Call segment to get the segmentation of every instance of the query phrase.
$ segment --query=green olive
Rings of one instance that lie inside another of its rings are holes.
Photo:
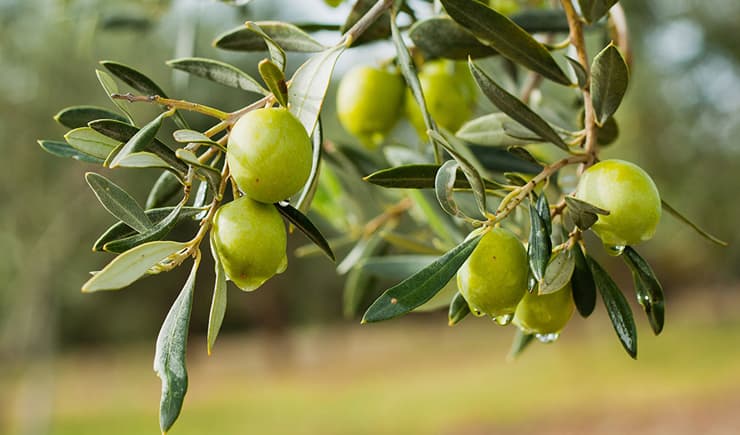
[[[228,141],[227,159],[232,176],[240,190],[253,200],[265,203],[274,203],[288,198],[298,192],[307,180],[311,170],[312,158],[311,142],[302,124],[286,108],[265,108],[248,112],[237,121],[231,131]]]
[[[475,314],[486,314],[492,317],[506,316],[514,313],[517,305],[524,295],[527,288],[528,265],[526,252],[522,244],[511,231],[501,228],[494,228],[484,235],[469,258],[465,262],[457,273],[458,288],[470,307]]]
[[[617,247],[636,244],[651,239],[661,218],[661,202],[658,190],[653,181],[645,171],[635,164],[620,160],[606,160],[589,167],[581,176],[576,191],[577,198],[609,211],[610,215],[598,215],[598,219],[592,228],[605,245]]]
[[[365,146],[372,147],[380,143],[388,132],[393,128],[399,117],[404,94],[404,82],[399,73],[362,65],[350,71],[342,78],[337,91],[337,113],[342,126],[350,133],[358,138]]]
[[[550,334],[559,333],[565,326],[572,316],[575,307],[572,294],[572,289],[569,282],[561,289],[552,293],[542,295],[538,295],[536,291],[530,293],[527,292],[516,308],[513,323],[519,327],[525,332],[535,334]]]
[[[251,291],[257,289],[267,280],[277,273],[281,273],[287,268],[286,244],[287,240],[285,226],[279,213],[272,204],[264,204],[253,200],[245,196],[219,207],[214,217],[212,232],[212,243],[221,260],[228,278],[244,291]]]
[[[465,62],[455,62],[444,60],[434,60],[426,63],[418,74],[428,112],[440,128],[441,127],[452,132],[456,131],[467,121],[472,117],[477,97],[477,87]],[[426,126],[420,109],[410,90],[407,90],[405,109],[406,116],[421,137],[426,137]]]

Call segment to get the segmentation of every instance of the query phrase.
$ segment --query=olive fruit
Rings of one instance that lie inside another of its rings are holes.
[[[308,179],[312,163],[311,142],[302,124],[286,108],[263,108],[246,113],[233,126],[228,140],[227,159],[232,176],[240,190],[250,198],[263,203],[273,203],[284,200],[298,192]]]
[[[286,245],[287,241],[285,226],[279,213],[272,204],[263,204],[244,196],[220,207],[214,216],[211,240],[214,249],[220,258],[228,278],[244,291],[251,291],[256,289],[275,274],[283,272],[287,268]]]
[[[605,160],[590,167],[582,174],[576,189],[576,198],[609,211],[610,215],[598,215],[598,219],[592,228],[606,246],[616,247],[632,245],[651,239],[654,234],[661,215],[661,202],[659,193],[653,181],[647,173],[635,164],[621,160]]]
[[[379,143],[389,131],[393,128],[399,117],[404,95],[404,82],[399,73],[368,66],[361,66],[350,71],[341,79],[337,93],[337,113],[342,126],[350,133],[358,138],[365,146],[372,147]]]
[[[511,231],[501,228],[494,228],[485,234],[470,256],[458,271],[457,278],[459,290],[475,314],[486,314],[492,317],[508,316],[514,313],[517,305],[526,292],[528,271],[527,255],[522,244]]]
[[[565,326],[572,316],[575,307],[572,294],[572,289],[569,282],[562,288],[552,293],[540,295],[535,291],[531,293],[527,292],[516,308],[513,323],[527,333],[544,335],[559,333]]]
[[[425,63],[418,75],[422,89],[427,109],[437,125],[447,130],[455,132],[467,121],[472,117],[477,95],[477,87],[467,66],[464,62],[456,62],[444,60],[436,60]],[[420,136],[426,138],[426,128],[420,108],[411,94],[411,90],[407,90],[405,106],[405,114]]]

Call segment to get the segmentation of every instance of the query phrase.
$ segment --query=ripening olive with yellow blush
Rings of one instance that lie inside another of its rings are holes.
[[[311,142],[307,133],[301,122],[285,108],[263,108],[246,113],[237,121],[232,129],[228,140],[227,159],[231,174],[240,190],[253,200],[271,204],[288,198],[298,192],[306,182],[310,174],[312,163],[312,155]]]
[[[536,290],[532,292],[527,292],[516,308],[513,323],[527,333],[544,335],[560,333],[572,316],[575,306],[572,294],[571,284],[569,283],[560,289],[552,293],[539,295]]]
[[[286,248],[287,240],[285,225],[275,206],[258,202],[246,197],[242,197],[220,207],[214,216],[211,239],[214,249],[218,254],[228,278],[244,291],[251,291],[256,289],[275,274],[283,272],[287,266]]]
[[[477,87],[471,74],[465,62],[456,62],[445,60],[436,60],[425,63],[418,75],[427,108],[432,119],[441,127],[455,133],[462,125],[472,117],[477,97]],[[426,126],[420,109],[410,90],[407,90],[405,105],[405,114],[420,136],[426,138]]]
[[[380,143],[388,132],[392,129],[399,117],[404,95],[405,83],[398,72],[367,66],[361,66],[350,71],[341,79],[337,93],[337,112],[340,122],[345,129],[360,140],[366,147],[373,147]]]
[[[475,314],[484,314],[492,317],[507,316],[513,314],[518,304],[526,292],[527,286],[528,268],[527,255],[523,245],[520,241],[511,231],[501,228],[494,228],[484,235],[470,256],[458,271],[457,278],[459,290]]]
[[[638,166],[626,161],[613,159],[601,161],[587,169],[581,176],[576,189],[576,198],[580,199],[610,212],[610,215],[598,215],[598,221],[591,227],[605,245],[617,247],[637,244],[650,239],[654,235],[661,216],[661,201],[658,189],[648,174]]]

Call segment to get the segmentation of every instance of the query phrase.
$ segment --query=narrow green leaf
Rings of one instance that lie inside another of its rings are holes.
[[[172,68],[183,71],[196,76],[230,87],[256,93],[267,96],[269,92],[247,73],[234,66],[227,63],[211,59],[194,57],[192,58],[183,58],[167,61],[166,64]]]
[[[132,125],[115,120],[102,119],[93,121],[88,124],[94,130],[108,137],[120,142],[126,143],[132,139],[140,130]],[[154,140],[148,145],[147,150],[155,154],[177,171],[178,175],[183,176],[187,173],[188,167],[176,157],[173,151],[158,139],[154,138]]]
[[[325,47],[302,30],[296,26],[288,23],[273,21],[259,21],[255,23],[260,29],[285,51],[294,52],[319,52],[327,49]],[[267,48],[265,41],[261,36],[243,26],[228,31],[218,36],[213,43],[213,46],[224,50],[241,51],[265,51]]]
[[[214,247],[213,238],[213,232],[211,232],[211,248],[212,256],[214,261],[215,277],[213,295],[209,315],[207,335],[207,353],[211,355],[218,335],[222,325],[227,306],[227,280],[224,268],[222,262],[218,253]]]
[[[428,130],[427,133],[432,140],[443,147],[458,163],[470,185],[480,212],[483,216],[487,216],[486,198],[485,185],[482,177],[477,169],[467,157],[462,154],[465,152],[466,145],[455,137],[447,134],[443,136],[434,130]]]
[[[575,260],[574,269],[571,281],[572,288],[575,305],[579,313],[582,317],[587,318],[593,312],[596,302],[596,286],[593,276],[580,246],[578,245],[572,249],[573,256]]]
[[[94,106],[71,106],[61,110],[54,116],[54,120],[63,126],[72,129],[84,127],[91,121],[99,119],[115,119],[126,123],[126,118],[118,114],[107,109]]]
[[[442,238],[448,245],[454,244],[464,237],[459,228],[449,217],[447,214],[440,210],[432,192],[426,192],[414,189],[407,190],[409,196],[414,202],[416,208],[422,217],[424,223],[428,225],[438,237]]]
[[[486,57],[498,54],[494,49],[481,43],[473,34],[448,17],[434,17],[418,21],[409,29],[409,36],[414,43],[424,54],[426,58],[444,58],[458,60],[464,60],[469,57],[476,58]]]
[[[333,261],[335,261],[335,256],[329,244],[319,230],[309,219],[309,218],[288,203],[278,203],[274,205],[280,213],[282,215],[289,221],[299,229],[329,257]]]
[[[627,64],[616,46],[611,43],[603,50],[595,56],[592,64],[591,79],[591,96],[598,125],[603,125],[617,110],[626,92],[629,80],[629,73]]]
[[[337,46],[317,54],[310,58],[295,71],[288,90],[289,100],[289,108],[292,114],[301,121],[308,134],[312,135],[322,107],[334,67],[339,56],[344,50],[344,46]]]
[[[435,177],[441,166],[433,164],[410,164],[379,170],[363,178],[363,180],[378,186],[390,188],[419,189],[434,188]],[[455,179],[454,189],[471,189],[470,184],[460,169]],[[503,186],[493,180],[483,179],[485,189],[495,190]]]
[[[449,326],[454,326],[462,320],[471,312],[468,304],[460,292],[457,292],[453,298],[450,304],[448,314],[448,322]]]
[[[369,257],[362,260],[357,263],[357,267],[362,269],[367,273],[371,275],[386,279],[397,280],[402,280],[412,275],[421,269],[427,267],[436,260],[439,256],[427,255],[388,255],[380,257]]]
[[[519,357],[524,350],[534,341],[536,335],[532,334],[526,333],[517,327],[512,343],[507,359],[511,361]]]
[[[116,155],[110,163],[109,167],[114,168],[118,166],[120,162],[130,154],[149,149],[150,145],[154,140],[158,131],[162,125],[163,119],[171,114],[171,112],[164,112],[158,116],[143,127],[132,137],[128,140],[124,146]]]
[[[471,120],[466,123],[457,131],[456,136],[461,139],[474,144],[496,147],[519,145],[526,145],[534,142],[530,140],[524,140],[508,135],[504,128],[504,122],[515,122],[504,113],[491,113]]]
[[[146,200],[145,207],[147,210],[162,206],[175,196],[182,188],[183,186],[178,178],[168,171],[164,171],[157,180],[150,191]]]
[[[114,61],[101,61],[100,64],[125,83],[144,95],[157,95],[164,98],[168,97],[161,87],[148,77],[130,66]],[[174,117],[174,121],[180,128],[185,129],[189,128],[186,122],[179,112],[175,112]]]
[[[537,281],[542,281],[551,255],[552,248],[550,235],[547,231],[546,225],[538,213],[534,205],[530,204],[529,208],[530,214],[530,233],[528,247],[528,255],[530,268],[534,276]]]
[[[583,16],[587,23],[593,23],[601,19],[618,0],[578,0],[579,5]]]
[[[342,295],[343,301],[343,314],[345,318],[350,319],[354,317],[359,311],[361,305],[367,294],[375,286],[376,278],[366,272],[361,268],[352,268],[349,272],[345,281]]]
[[[514,172],[528,174],[537,174],[542,170],[543,166],[539,164],[535,164],[530,161],[521,159],[505,150],[487,146],[469,145],[468,148],[482,166],[490,171],[502,173],[507,172]]]
[[[148,242],[161,240],[173,229],[177,222],[178,218],[183,206],[182,202],[164,218],[145,232],[126,237],[107,243],[103,246],[103,250],[110,252],[124,252],[132,248]]]
[[[118,222],[106,230],[95,242],[92,249],[94,251],[103,251],[105,246],[109,247],[111,242],[139,234],[138,232],[122,222]],[[154,222],[158,222],[166,218],[176,207],[163,207],[159,208],[153,208],[145,212],[148,218]],[[191,218],[202,212],[205,209],[198,207],[183,207],[178,216],[177,223],[182,222],[184,219]],[[115,253],[123,253],[122,252],[108,251]]]
[[[579,88],[585,89],[588,84],[588,75],[585,69],[581,63],[577,60],[569,56],[565,56],[570,65],[573,70],[576,77]]]
[[[247,30],[252,32],[263,38],[264,42],[266,45],[272,61],[281,71],[285,70],[287,58],[285,52],[281,46],[271,38],[268,34],[264,32],[258,24],[254,22],[248,21],[245,24]]]
[[[383,239],[376,233],[366,237],[360,238],[352,249],[337,266],[337,273],[341,275],[345,274],[355,267],[362,260],[370,256],[383,245]]]
[[[107,73],[101,70],[96,70],[96,75],[101,85],[112,102],[125,116],[129,124],[134,125],[134,121],[132,116],[125,103],[121,100],[112,98],[112,95],[120,92],[117,84],[113,78]]]
[[[578,228],[584,231],[590,228],[598,219],[598,215],[610,215],[609,211],[595,206],[591,204],[571,196],[565,196],[565,201],[573,221]]]
[[[381,321],[397,317],[407,313],[420,306],[429,300],[445,286],[453,278],[457,271],[476,247],[482,236],[479,234],[469,238],[436,260],[431,264],[403,281],[397,285],[385,291],[367,310],[363,318],[363,323]]]
[[[538,8],[528,8],[511,16],[512,21],[530,33],[565,33],[569,32],[569,27],[566,15],[562,10],[548,8],[544,9]]]
[[[116,290],[126,287],[145,275],[149,269],[168,257],[187,247],[186,243],[167,241],[155,241],[140,245],[119,255],[101,270],[93,275],[82,287],[82,291],[87,293],[105,290]]]
[[[568,78],[558,65],[545,47],[510,19],[488,7],[481,2],[468,0],[441,0],[448,14],[457,22],[472,33],[483,43],[493,48],[506,58],[536,72],[549,79],[567,86],[571,84]]]
[[[221,175],[219,171],[213,167],[199,161],[197,156],[191,151],[182,148],[175,151],[177,158],[190,165],[193,166],[197,173],[204,177],[208,183],[214,194],[218,194],[221,180]]]
[[[38,140],[37,142],[42,149],[48,153],[58,157],[67,158],[71,158],[82,162],[102,164],[105,160],[82,152],[74,148],[66,142],[50,140]]]
[[[149,152],[142,151],[129,154],[120,160],[117,167],[138,168],[160,168],[171,169],[171,166],[166,163],[166,162],[156,155]]]
[[[539,285],[538,293],[541,295],[557,292],[570,282],[574,272],[575,266],[575,258],[570,250],[561,250],[552,257],[547,266],[542,281]]]
[[[199,258],[196,258],[190,273],[180,293],[168,312],[158,335],[153,366],[155,372],[162,382],[159,418],[161,431],[165,433],[170,429],[179,416],[188,386],[188,379],[186,361],[187,339],[197,272],[200,264]]]
[[[225,152],[225,148],[221,145],[202,133],[194,130],[181,129],[173,132],[173,137],[177,142],[182,143],[200,143],[205,144],[209,146],[215,147]]]
[[[81,153],[100,159],[105,160],[110,154],[120,143],[105,136],[88,127],[82,127],[71,130],[64,135],[65,139],[70,146]]]
[[[616,284],[605,270],[591,257],[587,255],[587,262],[592,272],[597,287],[601,295],[614,328],[624,348],[634,360],[637,356],[637,332],[631,309],[624,296]]]
[[[451,216],[465,218],[465,214],[460,210],[453,196],[453,189],[455,184],[457,172],[459,168],[459,163],[454,160],[448,160],[440,167],[436,174],[435,183],[435,194],[442,209]]]
[[[710,241],[716,244],[724,247],[728,246],[728,243],[712,235],[706,231],[701,228],[687,217],[680,212],[665,201],[661,199],[662,208],[677,219],[690,227],[700,235]]]
[[[552,126],[538,115],[519,99],[505,90],[500,86],[487,74],[471,60],[469,63],[470,69],[479,87],[492,103],[502,111],[523,126],[535,133],[540,137],[567,151],[568,147],[558,133],[554,130]]]
[[[550,212],[549,203],[546,196],[544,192],[537,198],[537,200],[535,205],[538,216],[541,218],[546,230],[547,234],[552,234],[552,225]]]
[[[628,246],[624,251],[622,257],[631,270],[638,301],[643,308],[647,316],[652,329],[655,335],[659,335],[663,329],[664,323],[664,296],[663,289],[655,274],[647,261],[636,252],[632,247]]]
[[[282,69],[281,69],[273,62],[267,59],[263,59],[258,66],[259,72],[263,80],[267,85],[269,90],[273,94],[280,105],[287,108],[288,102],[288,91],[285,76]]]
[[[306,214],[310,207],[319,185],[319,176],[321,168],[323,144],[323,130],[321,118],[318,118],[312,137],[312,167],[308,178],[300,195],[296,202],[296,207],[301,213]]]
[[[138,203],[123,189],[111,181],[101,175],[91,172],[85,174],[86,181],[102,205],[107,210],[114,216],[120,220],[141,233],[145,232],[152,227],[152,223]]]

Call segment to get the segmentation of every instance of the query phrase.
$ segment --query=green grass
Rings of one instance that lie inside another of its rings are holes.
[[[454,329],[446,326],[443,319],[405,319],[385,324],[300,330],[285,336],[256,335],[222,337],[212,357],[205,357],[203,337],[192,337],[189,358],[190,388],[181,417],[170,433],[174,435],[199,434],[394,434],[462,433],[471,428],[513,427],[526,422],[555,419],[564,415],[595,416],[605,412],[632,414],[659,412],[664,405],[680,401],[702,406],[732,395],[740,386],[740,322],[694,322],[686,316],[671,318],[662,337],[654,338],[640,317],[639,360],[633,361],[622,350],[605,316],[599,316],[587,322],[575,318],[559,342],[549,345],[534,344],[517,362],[505,362],[512,328],[500,328],[482,319],[467,319]],[[56,365],[56,383],[51,433],[59,435],[157,434],[159,382],[151,370],[151,345],[67,354]]]

